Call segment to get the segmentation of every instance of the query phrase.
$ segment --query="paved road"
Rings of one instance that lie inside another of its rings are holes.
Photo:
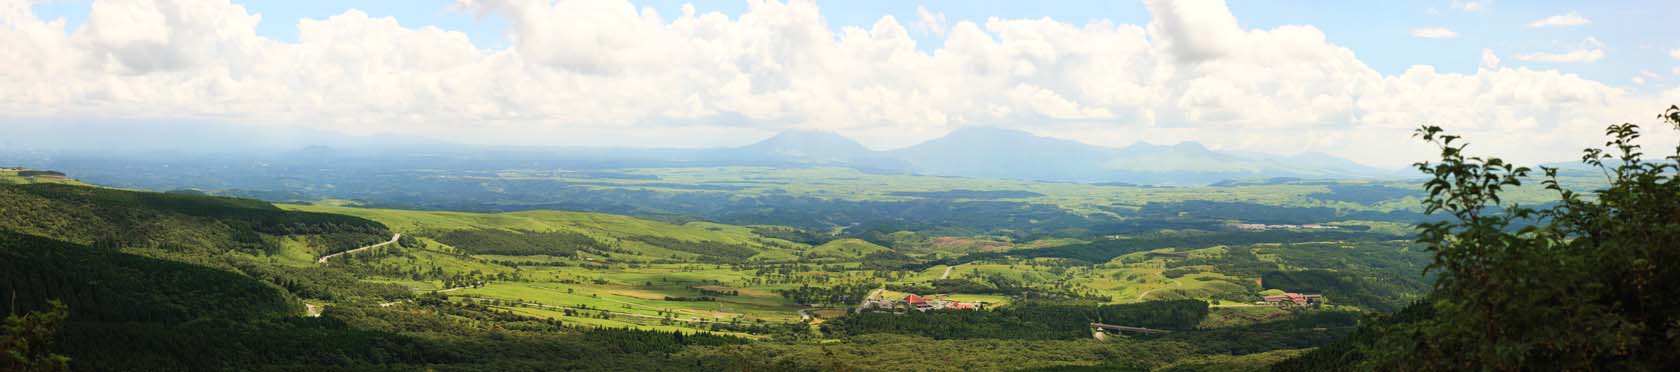
[[[341,255],[389,245],[397,242],[401,235],[400,233],[396,233],[389,241],[346,251],[332,254],[320,257],[317,261],[319,264],[326,264],[328,259]]]

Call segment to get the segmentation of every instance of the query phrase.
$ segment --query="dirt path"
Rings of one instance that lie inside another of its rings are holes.
[[[317,261],[318,263],[323,264],[327,263],[327,260],[334,257],[346,254],[384,246],[396,243],[402,234],[397,233],[388,241],[381,243],[332,254],[320,257]]]
[[[1146,290],[1137,297],[1136,301],[1140,302],[1150,293],[1154,290],[1159,288],[1154,289]],[[1182,287],[1182,282],[1176,279],[1172,281],[1175,285],[1175,287]]]
[[[312,304],[306,304],[306,317],[320,317],[324,306],[320,306]]]
[[[948,279],[948,278],[952,271],[956,266],[960,266],[960,263],[959,265],[947,266],[940,278],[941,280]]]

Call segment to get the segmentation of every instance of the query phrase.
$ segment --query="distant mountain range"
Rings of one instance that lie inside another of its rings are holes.
[[[364,164],[400,168],[490,171],[505,169],[584,169],[711,166],[826,166],[847,167],[870,172],[1088,183],[1125,183],[1145,185],[1202,185],[1221,181],[1283,177],[1311,179],[1391,178],[1410,176],[1409,170],[1374,168],[1318,152],[1286,156],[1211,150],[1194,141],[1170,145],[1139,143],[1119,148],[1096,146],[1073,141],[1038,136],[1022,131],[989,127],[968,127],[910,147],[884,151],[872,150],[842,135],[819,131],[787,131],[750,145],[727,148],[685,149],[499,146],[450,144],[413,137],[390,136],[351,137],[317,131],[207,125],[200,123],[140,125],[82,124],[74,131],[54,130],[51,126],[0,128],[0,138],[27,139],[5,145],[13,151],[0,150],[0,159],[47,165],[69,161],[84,163],[89,161],[161,164],[235,162],[291,165],[303,170],[322,164]]]
[[[957,130],[945,136],[902,149],[874,151],[835,133],[802,131],[782,133],[755,144],[731,149],[696,150],[713,154],[700,159],[740,161],[761,164],[796,164],[849,166],[865,169],[903,172],[929,175],[1073,182],[1119,182],[1139,184],[1178,185],[1206,184],[1231,179],[1286,177],[1330,179],[1400,177],[1404,171],[1370,167],[1322,153],[1309,153],[1287,156],[1213,151],[1195,142],[1166,145],[1139,143],[1121,148],[1100,147],[1073,141],[1038,136],[1023,131],[986,127],[971,127]]]

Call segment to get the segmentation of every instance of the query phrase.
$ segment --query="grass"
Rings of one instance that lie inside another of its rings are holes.
[[[859,239],[837,239],[813,248],[808,251],[809,257],[816,258],[832,258],[856,260],[875,253],[891,252],[892,249]]]
[[[492,214],[442,211],[422,211],[358,208],[332,205],[313,205],[281,204],[282,208],[292,210],[344,214],[371,219],[385,224],[395,231],[412,233],[460,230],[493,230],[578,233],[632,251],[644,260],[660,259],[674,257],[696,257],[694,253],[678,251],[644,243],[633,238],[645,236],[661,237],[685,241],[708,241],[749,247],[759,251],[761,259],[791,259],[795,256],[781,252],[764,241],[797,249],[807,247],[802,244],[763,237],[755,234],[749,228],[705,222],[692,222],[678,225],[626,216],[598,213],[542,210]]]
[[[23,168],[0,168],[0,184],[26,184],[49,183],[74,185],[83,186],[92,186],[72,178],[51,176],[26,176],[20,175],[20,172],[30,170]]]
[[[863,268],[864,257],[894,249],[857,239],[842,239],[815,246],[768,240],[747,227],[701,222],[675,224],[610,214],[552,211],[537,211],[491,214],[354,208],[340,205],[282,205],[284,209],[354,215],[379,221],[419,243],[400,248],[404,253],[379,257],[375,263],[428,271],[435,266],[448,273],[518,274],[519,281],[494,281],[482,287],[453,290],[445,294],[458,300],[492,300],[508,310],[536,317],[564,317],[568,324],[667,330],[704,328],[700,321],[791,323],[802,321],[798,311],[803,308],[776,292],[806,285],[824,287],[856,283],[925,286],[950,271],[949,278],[985,282],[997,277],[1034,288],[1072,288],[1120,303],[1186,298],[1203,299],[1252,295],[1240,278],[1211,270],[1169,278],[1164,275],[1168,260],[1137,252],[1095,265],[1068,265],[1055,259],[973,262],[952,267],[938,265],[915,271],[875,271]],[[463,255],[463,250],[426,238],[425,233],[470,229],[522,231],[569,231],[590,236],[634,254],[560,256]],[[695,254],[658,247],[633,239],[646,236],[736,244],[757,249],[753,264],[728,265],[693,261]],[[930,256],[946,251],[979,251],[1001,246],[1010,249],[1032,249],[1083,243],[1074,239],[1050,239],[1017,243],[998,238],[959,237],[930,241]],[[1273,316],[1277,309],[1234,303],[1217,307],[1205,326],[1224,327]],[[926,296],[1000,307],[1011,302],[1009,296],[943,293],[919,293]],[[275,259],[290,264],[311,264],[314,258],[300,241],[284,242]],[[762,177],[758,181],[798,183],[795,176],[826,170],[735,170]],[[1032,184],[1030,190],[1055,198],[1058,189],[1092,191],[1109,187],[1071,184]],[[397,284],[420,291],[440,289],[441,283],[386,276],[369,281]],[[1103,198],[1142,192],[1158,197],[1181,191],[1117,187]],[[1226,247],[1216,246],[1180,250],[1198,257],[1217,257],[1228,252]],[[614,313],[610,319],[563,315],[566,307]],[[1001,189],[1027,184],[1014,181],[952,179],[951,184],[987,182]],[[1262,262],[1280,262],[1274,247],[1255,245],[1254,251]],[[682,182],[696,182],[703,176],[679,170],[658,170],[660,176],[674,175]],[[874,189],[858,188],[846,197],[896,198]],[[829,185],[805,191],[834,190],[853,181],[827,174]],[[816,321],[842,315],[845,308],[815,308]],[[856,175],[861,179],[894,179],[907,176]],[[710,301],[675,301],[669,299],[713,297]],[[902,298],[906,293],[886,291],[884,298]],[[768,262],[804,262],[800,265],[764,265]]]

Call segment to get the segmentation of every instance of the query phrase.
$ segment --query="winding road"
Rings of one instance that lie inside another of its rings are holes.
[[[402,234],[396,232],[390,240],[385,242],[368,246],[328,255],[320,257],[317,261],[318,263],[323,264],[327,263],[327,260],[334,257],[350,253],[353,253],[369,249],[376,248],[396,243]]]

